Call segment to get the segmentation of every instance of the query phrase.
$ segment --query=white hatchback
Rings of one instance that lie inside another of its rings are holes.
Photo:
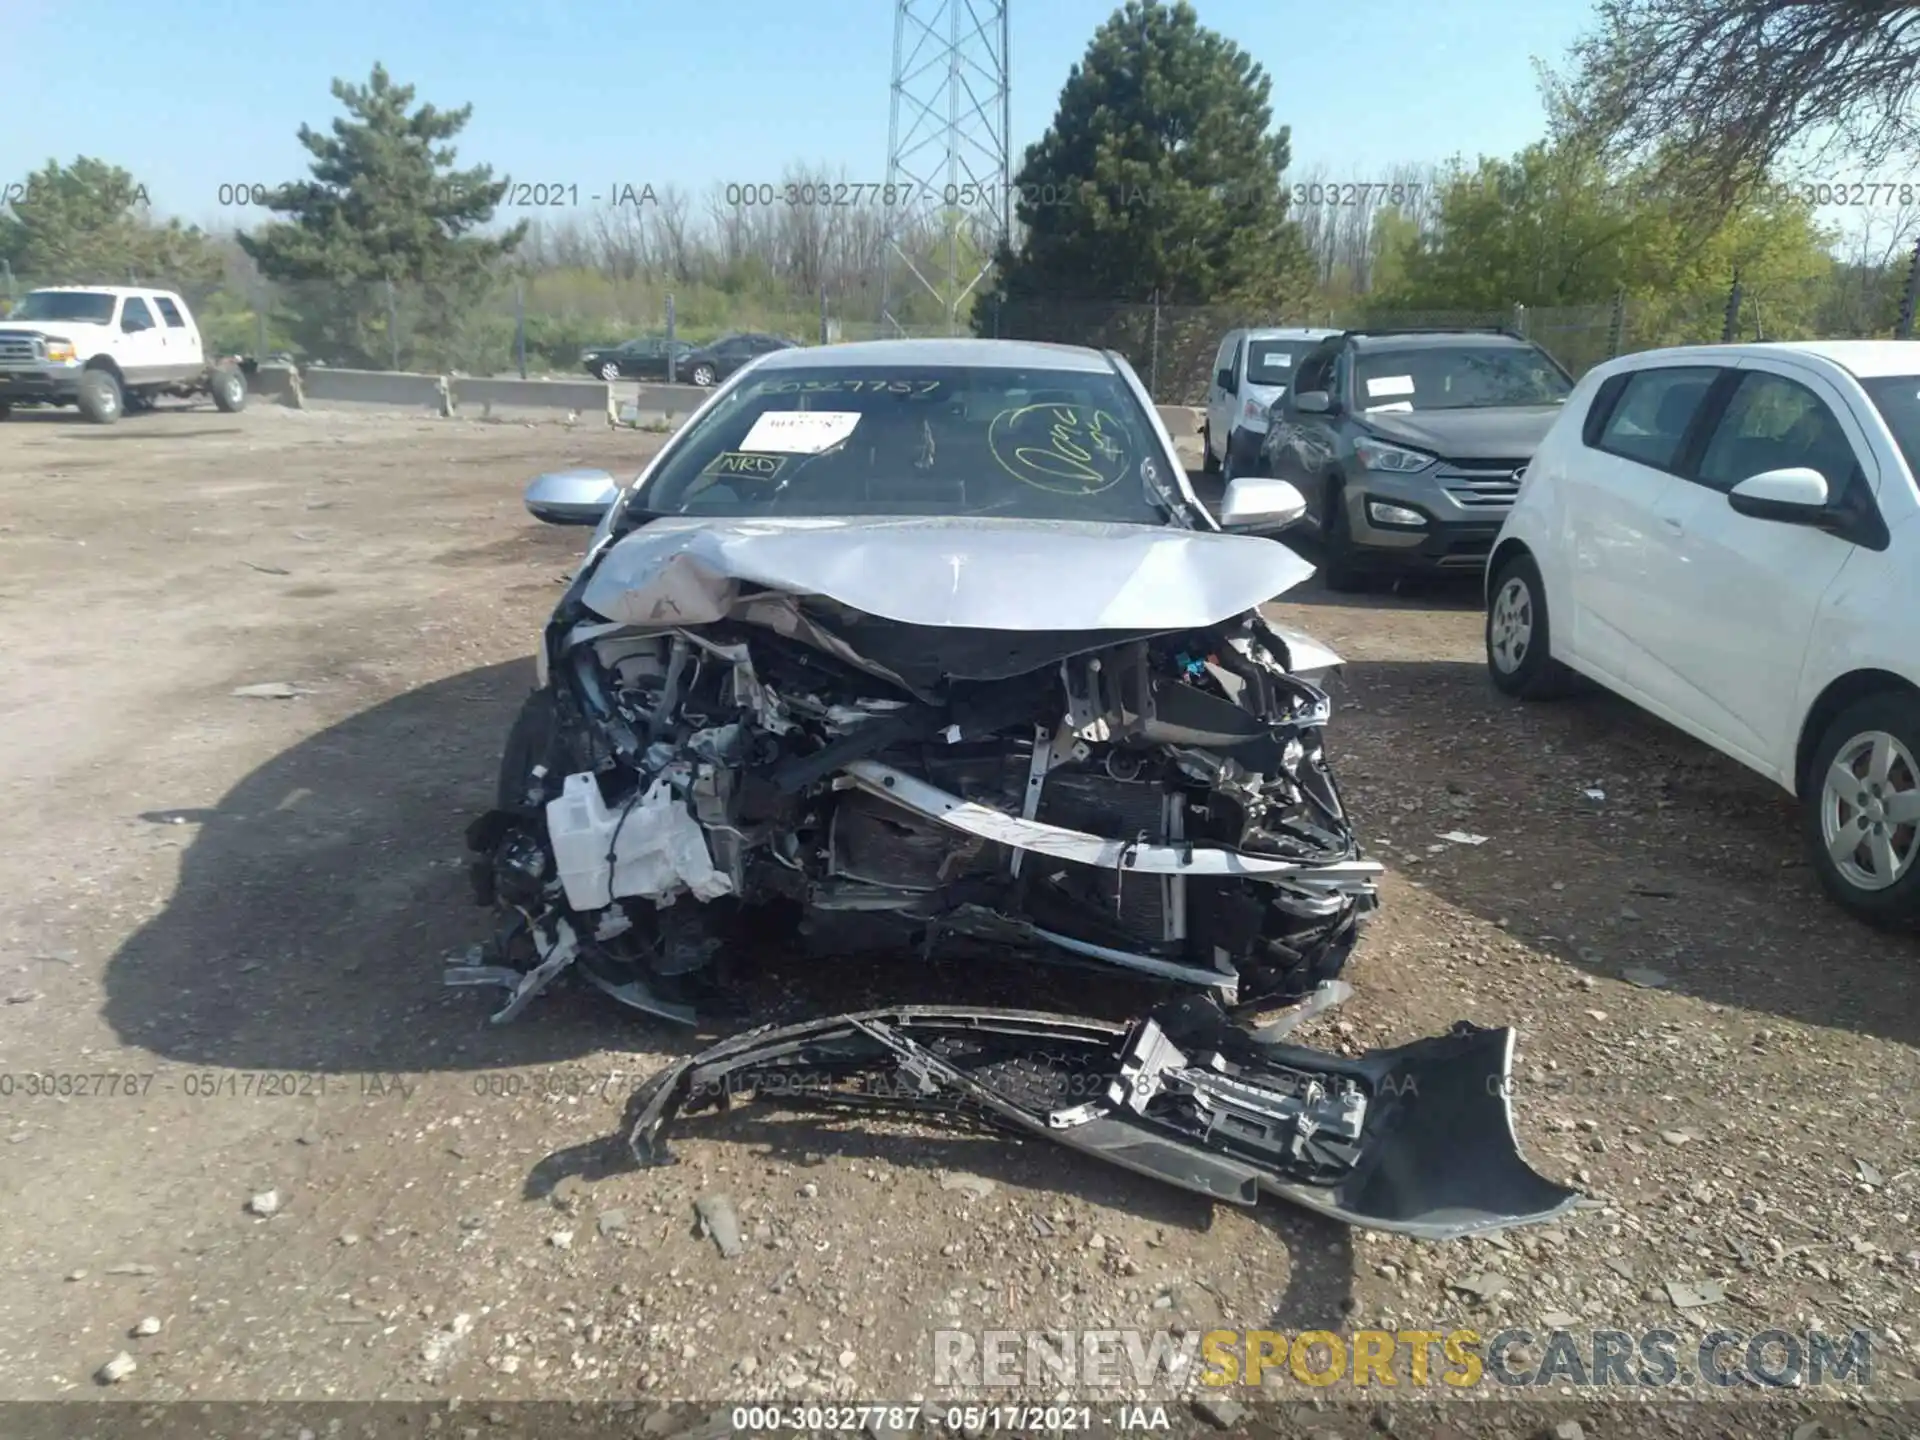
[[[1488,561],[1486,651],[1494,685],[1529,700],[1564,692],[1576,671],[1770,778],[1800,799],[1811,860],[1829,893],[1861,918],[1883,925],[1920,919],[1920,485],[1920,341],[1828,341],[1692,347],[1643,352],[1606,363],[1584,375],[1532,460]]]

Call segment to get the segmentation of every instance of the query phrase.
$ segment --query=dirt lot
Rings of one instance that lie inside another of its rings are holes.
[[[655,436],[326,415],[169,411],[100,430],[59,416],[0,425],[0,769],[14,841],[0,855],[0,1396],[230,1399],[832,1396],[932,1400],[931,1334],[940,1328],[1673,1328],[1688,1346],[1707,1329],[1874,1332],[1871,1429],[1894,1397],[1920,1394],[1919,943],[1864,931],[1825,903],[1797,852],[1791,802],[1751,775],[1604,696],[1517,709],[1483,681],[1476,596],[1455,591],[1354,601],[1312,592],[1274,608],[1348,656],[1332,741],[1361,828],[1391,869],[1382,910],[1348,973],[1355,998],[1308,1033],[1309,1043],[1362,1048],[1436,1032],[1457,1019],[1517,1025],[1516,1123],[1530,1159],[1604,1202],[1567,1223],[1489,1241],[1424,1246],[1353,1233],[1274,1204],[1233,1212],[1041,1146],[890,1124],[847,1125],[756,1108],[690,1124],[672,1171],[622,1172],[613,1137],[631,1085],[690,1042],[564,989],[508,1028],[485,1024],[496,993],[443,989],[441,962],[486,932],[463,877],[462,826],[488,800],[503,733],[531,678],[530,647],[585,533],[536,526],[518,504],[525,478],[565,463],[633,470]],[[838,1002],[923,998],[946,981],[908,962],[834,978]],[[692,1230],[695,1197],[730,1193],[752,1243],[731,1262]],[[1682,1311],[1668,1286],[1711,1281],[1725,1299]],[[93,1375],[122,1350],[139,1368],[109,1391]],[[1358,1434],[1368,1415],[1327,1410],[1319,1430]],[[236,697],[234,689],[277,681],[302,692],[290,699]]]

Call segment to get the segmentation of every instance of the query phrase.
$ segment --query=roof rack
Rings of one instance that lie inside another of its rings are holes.
[[[1516,339],[1525,340],[1530,338],[1509,326],[1458,325],[1454,326],[1411,327],[1362,327],[1341,331],[1342,338],[1376,336],[1462,334],[1495,334]]]

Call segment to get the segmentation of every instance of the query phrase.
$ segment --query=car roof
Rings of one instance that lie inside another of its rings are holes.
[[[1530,340],[1493,331],[1464,329],[1456,331],[1434,331],[1390,333],[1356,334],[1351,337],[1356,348],[1363,351],[1419,349],[1446,347],[1454,348],[1467,344],[1496,348],[1536,348]]]
[[[31,293],[88,293],[111,294],[119,297],[157,295],[178,299],[177,293],[152,287],[104,285],[60,285],[35,287]]]
[[[1080,372],[1112,372],[1113,364],[1099,351],[1085,347],[1039,342],[993,339],[937,338],[933,339],[895,339],[800,347],[772,352],[758,362],[756,369],[771,369],[828,366],[868,367],[983,366]]]
[[[1340,334],[1340,330],[1323,327],[1259,327],[1246,329],[1243,333],[1246,340],[1258,340],[1277,339],[1318,341]]]
[[[1695,345],[1643,351],[1621,358],[1620,369],[1638,368],[1649,361],[1669,362],[1679,360],[1726,365],[1746,359],[1803,356],[1837,366],[1859,379],[1880,376],[1920,376],[1920,340],[1814,340]]]

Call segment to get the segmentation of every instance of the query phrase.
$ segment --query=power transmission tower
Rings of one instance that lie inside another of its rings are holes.
[[[897,202],[887,208],[881,303],[882,323],[896,333],[905,333],[897,314],[907,296],[923,289],[939,302],[950,334],[958,331],[961,309],[990,268],[992,247],[1010,233],[1011,169],[1008,0],[895,0],[887,181]]]

